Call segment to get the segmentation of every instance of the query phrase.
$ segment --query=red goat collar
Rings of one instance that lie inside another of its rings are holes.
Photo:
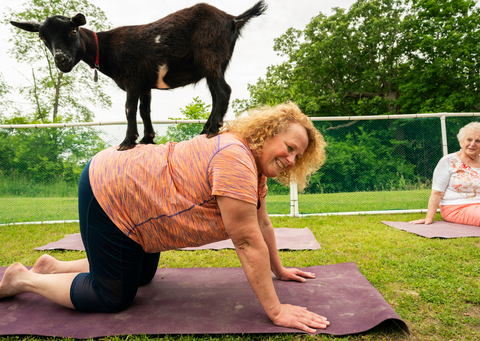
[[[95,70],[94,77],[94,81],[97,82],[98,80],[98,75],[97,70],[99,70],[99,49],[98,38],[95,32],[93,32],[95,38],[96,44],[96,52],[95,67],[94,65]]]

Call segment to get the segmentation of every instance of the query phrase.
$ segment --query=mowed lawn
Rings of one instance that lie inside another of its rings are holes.
[[[33,198],[17,197],[11,198],[0,198],[0,224],[20,222],[45,221],[70,220],[78,220],[78,201],[76,197],[52,197],[42,198],[37,197]]]
[[[420,190],[398,191],[353,192],[349,193],[317,194],[298,194],[299,214],[331,213],[338,212],[359,212],[370,211],[393,210],[420,209],[426,209],[431,190],[425,189]],[[290,196],[283,196],[267,195],[267,209],[270,214],[290,214]]]
[[[408,325],[412,335],[407,335],[394,325],[383,325],[365,333],[344,337],[319,335],[314,337],[299,334],[287,335],[225,335],[195,336],[135,336],[102,338],[101,340],[180,340],[184,341],[205,340],[258,340],[262,341],[323,340],[479,340],[480,330],[480,238],[436,239],[425,238],[389,227],[381,223],[382,220],[407,221],[420,218],[425,214],[394,214],[390,215],[327,216],[312,216],[301,218],[271,217],[275,227],[303,228],[308,227],[315,235],[321,246],[321,250],[309,251],[281,251],[280,256],[285,266],[306,267],[310,266],[354,262],[362,273],[375,287]],[[0,226],[0,266],[7,266],[16,260],[30,266],[42,252],[34,251],[34,247],[57,240],[68,234],[78,232],[78,224],[74,223]],[[158,268],[207,267],[239,267],[240,263],[234,250],[206,251],[170,251],[162,253]],[[85,257],[84,252],[62,251],[46,251],[60,260],[71,260]],[[16,336],[0,338],[7,341],[20,340]],[[46,340],[39,337],[28,337],[29,340]],[[437,213],[436,220],[442,219]]]
[[[299,210],[301,214],[327,213],[338,212],[357,212],[387,210],[424,209],[427,207],[430,190],[413,190],[409,191],[389,191],[361,192],[330,194],[299,194]],[[20,222],[70,220],[78,220],[77,203],[77,197],[48,197],[44,198],[12,197],[10,198],[0,198],[0,224]],[[267,209],[270,214],[290,214],[290,195],[267,195]]]

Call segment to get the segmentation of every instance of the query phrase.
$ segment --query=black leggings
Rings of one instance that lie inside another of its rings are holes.
[[[152,254],[145,253],[139,244],[133,241],[117,228],[100,206],[94,196],[90,185],[88,172],[90,164],[87,164],[80,178],[78,199],[79,207],[80,230],[89,263],[90,273],[82,273],[76,276],[71,286],[70,297],[75,309],[82,311],[114,313],[127,308],[133,300],[139,286],[147,284],[151,281],[157,270],[160,252]]]

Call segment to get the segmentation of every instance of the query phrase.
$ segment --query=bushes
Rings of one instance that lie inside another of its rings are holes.
[[[28,129],[6,129],[0,130],[0,137],[3,141],[0,147],[0,173],[1,181],[27,183],[32,185],[65,183],[69,185],[77,186],[79,177],[86,163],[96,152],[105,148],[105,144],[100,138],[96,131],[87,127],[59,129],[54,128]],[[18,191],[13,189],[13,183],[8,190],[1,190],[3,194]]]
[[[374,131],[366,132],[363,127],[358,127],[358,134],[349,133],[343,138],[337,138],[330,136],[326,136],[327,146],[327,159],[323,167],[312,178],[310,186],[306,189],[306,193],[314,193],[323,192],[327,193],[400,189],[405,189],[406,182],[414,182],[416,178],[414,173],[415,165],[409,163],[396,153],[397,147],[405,143],[396,141],[385,136],[379,136],[379,132]],[[385,130],[380,133],[385,134]]]
[[[402,190],[416,188],[422,188],[428,179],[424,177],[419,177],[415,172],[416,164],[406,159],[406,151],[409,147],[407,140],[397,141],[395,137],[396,127],[382,127],[377,123],[365,122],[354,127],[349,127],[342,132],[336,130],[332,132],[320,125],[319,130],[322,131],[328,144],[326,148],[327,158],[322,168],[312,176],[309,186],[305,189],[305,193],[311,194],[387,190]],[[288,189],[276,183],[268,182],[270,194],[288,194]]]

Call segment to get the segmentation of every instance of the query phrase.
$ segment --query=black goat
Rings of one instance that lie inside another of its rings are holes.
[[[151,89],[172,89],[196,83],[205,77],[212,97],[212,111],[202,131],[210,137],[217,134],[227,111],[232,88],[225,81],[224,74],[232,55],[236,40],[240,35],[240,31],[250,18],[262,15],[268,6],[261,0],[251,8],[239,16],[232,16],[210,5],[203,3],[178,11],[150,24],[134,26],[125,26],[98,33],[79,27],[86,24],[85,16],[80,13],[71,18],[56,16],[48,17],[43,23],[31,22],[10,22],[16,27],[31,32],[39,32],[40,37],[53,55],[57,68],[63,72],[69,72],[81,60],[113,79],[119,87],[127,93],[126,107],[127,129],[125,140],[120,144],[119,150],[126,150],[135,146],[138,135],[136,120],[137,104],[140,99],[140,114],[144,124],[144,136],[140,143],[152,143],[155,135],[150,116]]]

